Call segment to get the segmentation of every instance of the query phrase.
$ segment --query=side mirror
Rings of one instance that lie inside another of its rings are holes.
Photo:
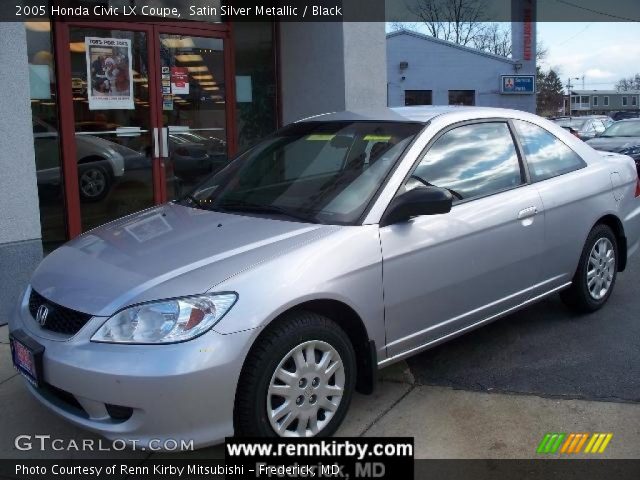
[[[393,199],[383,217],[379,226],[385,226],[406,221],[413,217],[425,215],[431,215],[448,213],[451,209],[453,200],[451,193],[445,189],[432,186],[421,186],[408,191]]]

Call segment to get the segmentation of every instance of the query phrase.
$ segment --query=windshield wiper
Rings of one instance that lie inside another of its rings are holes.
[[[248,212],[252,212],[270,214],[276,214],[285,216],[308,223],[319,223],[318,221],[305,215],[292,211],[288,209],[272,205],[267,205],[255,204],[247,202],[221,202],[212,208],[218,208],[229,211]]]

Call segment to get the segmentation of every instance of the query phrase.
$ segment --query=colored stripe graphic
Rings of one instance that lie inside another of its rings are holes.
[[[584,453],[603,453],[607,447],[612,438],[613,434],[611,433],[594,433],[591,438]]]
[[[595,453],[603,453],[606,449],[613,436],[613,433],[568,433],[570,434],[562,433],[550,432],[545,434],[537,448],[536,452],[539,454],[553,454],[558,453],[562,454]]]
[[[559,447],[566,434],[564,433],[547,433],[543,438],[538,447],[537,453],[555,453]]]

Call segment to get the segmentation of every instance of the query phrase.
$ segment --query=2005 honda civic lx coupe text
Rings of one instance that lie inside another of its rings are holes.
[[[591,313],[606,304],[618,275],[640,244],[640,185],[634,160],[621,154],[598,152],[553,123],[524,112],[488,108],[412,107],[369,112],[344,112],[321,115],[287,126],[243,153],[180,200],[134,214],[85,233],[48,255],[36,270],[10,321],[14,363],[26,378],[29,390],[47,407],[76,424],[113,439],[135,439],[138,445],[164,438],[192,440],[195,446],[214,444],[231,435],[304,437],[332,434],[344,418],[354,390],[371,392],[378,369],[558,292],[572,308]]]

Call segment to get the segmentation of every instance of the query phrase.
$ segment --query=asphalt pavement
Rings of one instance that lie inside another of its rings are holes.
[[[539,396],[622,402],[640,402],[640,254],[632,257],[625,272],[619,274],[614,291],[607,304],[600,311],[587,315],[578,315],[568,310],[557,295],[410,359],[408,363],[418,384],[445,386],[467,390],[527,394]]]

